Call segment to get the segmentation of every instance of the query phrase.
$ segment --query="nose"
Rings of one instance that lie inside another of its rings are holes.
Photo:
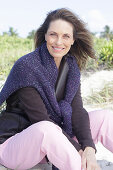
[[[61,45],[63,42],[61,37],[57,37],[56,41],[56,45]]]

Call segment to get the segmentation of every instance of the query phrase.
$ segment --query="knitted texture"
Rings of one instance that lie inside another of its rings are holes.
[[[69,66],[69,70],[67,78],[64,96],[63,100],[62,100],[58,102],[57,101],[55,94],[55,85],[58,75],[58,70],[55,63],[54,59],[50,54],[47,49],[46,42],[43,43],[43,44],[34,51],[18,59],[12,68],[6,81],[0,93],[0,106],[12,93],[21,88],[30,86],[36,88],[36,89],[39,93],[45,105],[48,112],[50,118],[57,124],[71,137],[73,136],[72,131],[72,125],[71,121],[72,113],[72,109],[71,104],[74,97],[78,89],[80,82],[80,72],[78,66],[76,62],[75,57],[71,56],[67,56],[67,62]]]

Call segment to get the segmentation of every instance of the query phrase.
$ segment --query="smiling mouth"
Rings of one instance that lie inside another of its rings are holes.
[[[53,50],[56,51],[60,52],[60,51],[64,50],[64,48],[54,47],[52,45]]]

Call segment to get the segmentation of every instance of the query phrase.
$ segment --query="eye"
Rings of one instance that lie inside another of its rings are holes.
[[[70,37],[69,35],[65,34],[63,37],[67,39],[71,38]]]
[[[56,34],[54,33],[50,33],[50,36],[56,36]]]

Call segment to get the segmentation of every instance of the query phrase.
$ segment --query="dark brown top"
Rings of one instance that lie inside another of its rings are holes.
[[[21,113],[26,115],[30,121],[31,123],[31,124],[44,120],[52,121],[49,117],[45,105],[42,100],[40,95],[36,89],[32,87],[26,87],[20,89],[11,95],[7,100],[7,104],[6,111],[11,112],[11,108],[15,112]],[[72,126],[74,135],[76,136],[79,142],[79,144],[72,139],[64,132],[63,133],[67,136],[70,141],[75,147],[78,151],[82,148],[84,150],[86,146],[90,146],[94,148],[95,150],[95,146],[92,139],[91,134],[90,128],[89,119],[87,111],[83,108],[83,105],[80,90],[80,86],[72,102]]]

